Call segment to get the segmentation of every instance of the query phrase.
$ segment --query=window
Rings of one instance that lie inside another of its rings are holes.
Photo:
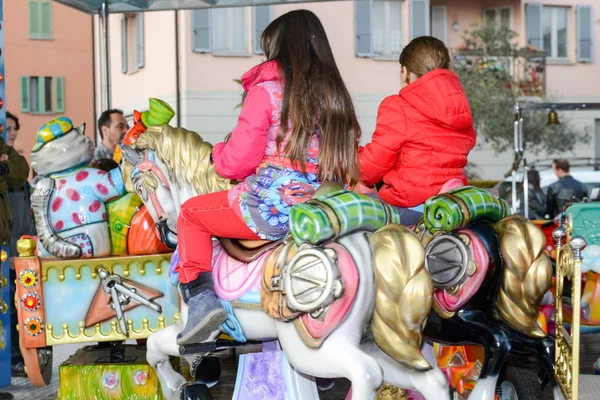
[[[403,11],[407,2],[399,0],[355,0],[355,25],[356,39],[355,43],[356,55],[360,57],[371,57],[385,59],[397,59],[404,45],[403,40],[404,31],[403,22]],[[409,0],[410,31],[408,36],[412,38],[429,34],[429,0]]]
[[[121,22],[121,44],[122,66],[122,73],[132,73],[137,71],[144,66],[145,62],[144,33],[144,17],[142,13],[125,15]]]
[[[561,60],[569,60],[569,23],[571,8],[565,7],[549,7],[534,3],[526,3],[526,26],[527,44],[539,50],[545,50],[548,59]],[[591,6],[579,6],[578,11],[584,8],[583,14],[578,14],[577,22],[578,56],[579,61],[591,61],[592,46],[593,40],[593,19]],[[579,49],[586,49],[585,54],[581,54]],[[585,17],[580,20],[579,15]]]
[[[52,5],[50,1],[42,0],[29,0],[28,7],[29,5],[29,39],[52,39]]]
[[[568,56],[567,50],[568,36],[567,27],[568,29],[568,8],[564,7],[543,7],[543,13],[542,17],[543,25],[543,35],[542,39],[543,43],[543,48],[546,52],[548,58],[557,59],[566,59]]]
[[[402,15],[401,2],[397,0],[374,0],[372,5],[373,19],[372,42],[372,49],[374,56],[384,58],[398,58],[402,49],[402,32],[401,27]]]
[[[64,77],[21,76],[21,111],[38,114],[47,114],[64,112]]]
[[[484,26],[489,26],[494,25],[501,28],[512,29],[512,11],[511,7],[499,7],[495,8],[490,8],[484,9],[484,15],[483,22]]]
[[[248,55],[247,20],[247,8],[220,8],[211,10],[211,17],[213,22],[211,31],[212,35],[212,48],[213,54],[238,55]]]
[[[193,51],[197,53],[211,53],[223,56],[250,56],[249,24],[252,23],[252,53],[257,54],[263,54],[260,45],[260,39],[264,30],[272,20],[271,6],[257,6],[252,8],[252,14],[249,13],[248,8],[234,8],[202,9],[192,10]]]

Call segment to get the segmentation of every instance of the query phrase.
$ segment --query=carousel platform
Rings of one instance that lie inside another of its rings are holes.
[[[12,378],[12,384],[6,387],[0,388],[0,393],[11,393],[15,400],[56,400],[59,381],[59,366],[78,350],[87,344],[78,345],[62,345],[54,347],[54,360],[52,381],[50,386],[37,388],[32,386],[26,378]],[[596,400],[600,398],[600,375],[593,375],[593,364],[600,355],[600,334],[581,335],[581,367],[580,386],[580,400]],[[215,400],[230,400],[235,382],[235,376],[237,369],[237,360],[233,356],[223,360],[223,371],[222,379],[211,391]],[[350,386],[348,381],[344,379],[338,379],[332,389],[321,393],[321,400],[344,400]],[[544,400],[553,400],[552,391],[547,389],[544,393]]]

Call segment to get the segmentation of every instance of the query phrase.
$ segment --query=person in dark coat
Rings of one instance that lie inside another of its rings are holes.
[[[16,256],[16,241],[21,234],[34,234],[33,221],[29,206],[29,187],[27,180],[29,173],[29,166],[25,158],[18,153],[13,147],[0,138],[0,245],[11,245],[9,252],[10,257]],[[16,330],[17,320],[17,314],[15,308],[11,306],[11,354],[12,376],[25,376],[23,359],[20,352],[18,334]],[[7,111],[6,126],[8,143],[14,144],[20,127],[18,118]],[[16,276],[11,263],[10,276],[10,284],[11,294],[13,297],[16,290],[15,284]]]
[[[570,175],[570,165],[567,159],[557,159],[553,161],[553,169],[559,180],[548,188],[547,195],[547,213],[553,218],[563,212],[566,205],[580,202],[589,195],[588,194],[586,185],[578,181]]]

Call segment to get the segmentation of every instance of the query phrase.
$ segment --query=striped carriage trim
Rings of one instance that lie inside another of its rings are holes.
[[[431,233],[439,231],[450,232],[458,228],[463,227],[472,222],[485,219],[494,222],[499,221],[510,214],[510,206],[506,201],[482,189],[468,186],[430,198],[426,201],[424,209],[424,221],[427,228]]]
[[[374,232],[389,223],[400,224],[400,215],[396,209],[376,199],[346,190],[332,193],[294,206],[290,213],[290,233],[295,242],[299,244],[306,242],[317,245],[360,229]]]

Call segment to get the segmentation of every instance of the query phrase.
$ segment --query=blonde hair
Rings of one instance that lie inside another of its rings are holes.
[[[162,126],[150,126],[131,147],[137,150],[152,150],[165,164],[169,171],[169,175],[180,183],[187,183],[193,186],[200,195],[230,189],[233,184],[231,180],[221,177],[210,162],[210,156],[213,146],[201,138],[197,133],[181,128],[173,128],[167,124]],[[122,169],[124,181],[128,192],[135,192],[131,176],[134,166],[125,159],[123,159]],[[158,177],[151,171],[143,172],[143,183],[148,191],[153,192],[158,186]]]

